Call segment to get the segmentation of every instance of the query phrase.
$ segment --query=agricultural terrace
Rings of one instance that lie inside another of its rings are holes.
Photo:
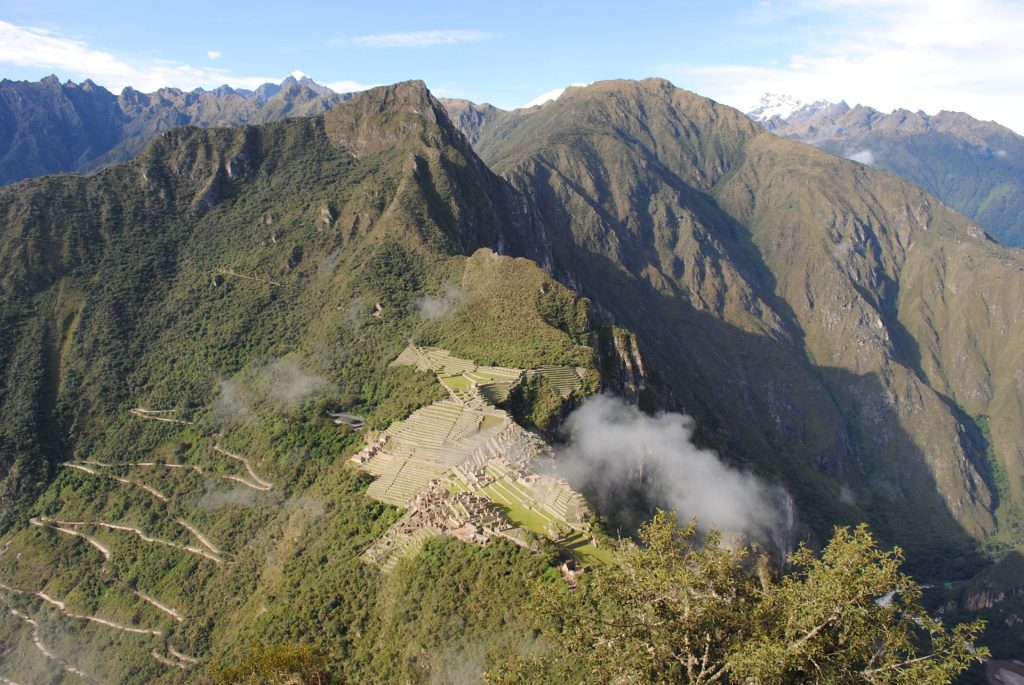
[[[429,534],[448,534],[465,541],[483,544],[496,535],[528,547],[530,538],[524,531],[549,539],[592,562],[606,553],[594,545],[589,534],[589,513],[584,500],[562,478],[534,473],[533,462],[548,449],[543,441],[518,426],[507,413],[496,407],[508,397],[510,391],[528,375],[542,374],[563,397],[582,387],[582,375],[573,367],[547,366],[532,370],[477,365],[469,360],[454,357],[446,350],[408,346],[393,363],[433,373],[449,393],[449,398],[419,409],[403,421],[395,423],[352,459],[359,467],[376,477],[366,493],[377,500],[408,509],[407,514],[389,531],[364,552],[363,559],[389,571],[401,556],[414,555]]]

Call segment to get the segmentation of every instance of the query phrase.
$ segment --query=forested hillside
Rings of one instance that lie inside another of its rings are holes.
[[[234,663],[259,644],[317,644],[330,655],[331,669],[353,681],[395,682],[460,668],[467,650],[479,664],[530,636],[530,618],[518,610],[529,594],[523,577],[543,574],[553,549],[536,556],[507,541],[480,547],[439,539],[387,577],[358,557],[402,512],[363,495],[371,479],[346,463],[364,441],[364,434],[333,424],[326,411],[359,413],[373,431],[444,395],[433,375],[388,365],[411,339],[470,355],[488,349],[491,363],[532,367],[546,363],[597,364],[587,330],[576,329],[577,299],[531,263],[476,250],[522,216],[520,200],[489,173],[439,111],[422,84],[410,83],[370,92],[325,117],[234,129],[177,129],[160,137],[136,160],[87,178],[63,176],[26,181],[0,191],[2,287],[2,542],[0,549],[2,675],[19,681],[79,682],[71,668],[101,682],[159,682],[199,676],[194,664]],[[77,617],[99,617],[122,628]]]
[[[817,617],[786,597],[821,568],[811,550],[824,548],[838,525],[868,522],[884,548],[900,544],[917,579],[966,580],[1022,544],[1021,351],[1024,263],[934,197],[893,177],[766,133],[738,112],[654,79],[572,88],[557,102],[506,117],[468,103],[444,108],[419,81],[372,89],[322,114],[254,126],[172,129],[157,136],[136,158],[86,177],[65,174],[20,181],[0,191],[0,677],[18,682],[242,682],[256,665],[296,660],[343,682],[458,682],[530,668],[553,635],[583,636],[572,621],[538,608],[548,591],[571,603],[609,582],[628,594],[620,575],[648,552],[613,538],[629,538],[673,488],[666,478],[716,464],[704,481],[736,477],[778,511],[751,510],[787,521],[787,540],[723,531],[735,550],[708,548],[711,565],[764,610],[755,626],[788,651],[788,611]],[[864,590],[848,602],[900,629],[891,651],[913,660],[923,619],[911,583],[896,572],[901,553],[879,551],[864,530],[836,534],[837,556],[821,587]],[[600,388],[612,392],[601,428],[666,421],[689,450],[655,455],[641,433],[601,433],[626,467],[601,462],[579,485],[595,514],[565,484],[541,490],[546,473],[507,470],[536,450],[557,467],[571,462],[572,410]],[[514,520],[519,528],[457,529],[467,539],[493,531],[486,545],[415,532],[411,502],[457,502],[445,516]],[[674,528],[661,517],[661,548],[645,542],[670,572],[691,573]],[[439,461],[475,449],[479,470],[416,491],[390,487],[469,465]],[[804,644],[846,639],[844,613],[831,608]],[[970,660],[963,639],[948,639],[932,636],[957,665]],[[867,588],[835,580],[834,569],[873,577]],[[810,666],[794,658],[777,662],[797,683]],[[736,678],[766,672],[728,656]],[[809,543],[787,567],[780,546]],[[908,596],[887,608],[874,596],[902,590]],[[396,538],[412,552],[374,555]],[[863,649],[850,658],[863,671],[872,659]],[[589,668],[584,658],[568,665],[568,678]],[[573,553],[598,567],[580,575]]]

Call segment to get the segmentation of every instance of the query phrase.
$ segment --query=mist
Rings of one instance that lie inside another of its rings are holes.
[[[868,149],[857,151],[848,151],[845,156],[849,159],[872,167],[875,163],[875,156],[872,150]]]
[[[251,410],[245,387],[241,381],[236,379],[230,379],[219,382],[219,391],[213,405],[214,419],[219,426],[230,425],[246,420],[251,415]]]
[[[214,418],[220,427],[246,421],[254,415],[254,409],[262,405],[269,405],[276,409],[293,410],[307,400],[322,396],[330,392],[333,386],[326,378],[305,370],[295,356],[290,355],[244,371],[232,378],[219,382],[219,393],[213,404]]]
[[[230,506],[248,508],[256,505],[262,493],[257,492],[249,488],[238,486],[228,490],[218,489],[218,482],[211,479],[206,482],[204,493],[195,499],[195,505],[200,508],[208,510],[216,510]]]
[[[255,388],[267,397],[289,409],[295,408],[307,399],[325,394],[330,388],[330,383],[324,377],[304,371],[295,357],[289,356],[270,363],[260,369],[256,374],[253,384]]]
[[[570,415],[563,426],[569,442],[558,451],[558,470],[574,485],[588,492],[599,504],[606,503],[619,508],[637,505],[628,492],[643,484],[643,495],[649,504],[676,511],[683,522],[695,517],[699,532],[715,529],[725,533],[742,533],[752,539],[784,551],[792,524],[788,519],[787,494],[780,488],[766,483],[753,474],[737,470],[724,463],[714,451],[697,447],[692,441],[695,420],[678,412],[649,416],[618,398],[606,394],[592,397]],[[621,511],[601,512],[625,520],[647,512]]]
[[[440,296],[424,295],[415,298],[414,304],[420,316],[428,320],[436,320],[448,314],[465,296],[463,290],[450,283],[446,283],[443,292]]]

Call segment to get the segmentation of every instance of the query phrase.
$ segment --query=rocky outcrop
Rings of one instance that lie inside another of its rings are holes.
[[[638,402],[642,393],[647,389],[648,383],[647,373],[635,334],[623,329],[612,326],[600,329],[595,335],[596,340],[595,345],[602,376],[602,384],[604,388],[632,402]]]

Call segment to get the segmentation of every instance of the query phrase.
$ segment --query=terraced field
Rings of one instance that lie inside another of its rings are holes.
[[[433,372],[458,401],[468,402],[479,399],[492,406],[497,406],[506,400],[511,389],[523,378],[524,372],[519,369],[489,366],[478,366],[472,361],[453,357],[448,351],[435,348],[423,348],[409,345],[392,364],[416,366],[417,370]],[[550,367],[554,369],[561,369],[576,372],[568,367]]]
[[[579,371],[573,367],[544,365],[533,371],[544,376],[558,393],[563,397],[567,397],[573,392],[582,388],[582,379]]]
[[[529,465],[543,443],[519,427],[497,405],[506,400],[512,388],[528,374],[542,374],[563,397],[583,387],[580,374],[572,367],[546,366],[530,371],[477,365],[469,360],[455,358],[446,350],[408,346],[392,364],[411,365],[424,372],[433,372],[451,397],[415,411],[410,417],[389,427],[378,440],[353,458],[354,463],[377,478],[366,491],[369,496],[392,505],[407,507],[435,482],[442,482],[449,493],[469,492],[497,504],[509,523],[493,531],[524,545],[524,538],[514,532],[517,527],[556,541],[565,540],[565,549],[581,549],[590,559],[598,553],[583,532],[589,529],[586,502],[561,479],[530,474]],[[414,553],[423,538],[404,531],[382,540],[380,548],[389,551],[367,555],[387,571],[401,556]]]
[[[503,412],[479,410],[450,400],[444,400],[418,410],[405,420],[388,428],[386,441],[374,455],[361,464],[362,468],[378,478],[369,486],[368,494],[378,500],[403,507],[431,482],[462,462],[504,426],[508,420]],[[485,426],[485,418],[498,419],[490,421]]]

